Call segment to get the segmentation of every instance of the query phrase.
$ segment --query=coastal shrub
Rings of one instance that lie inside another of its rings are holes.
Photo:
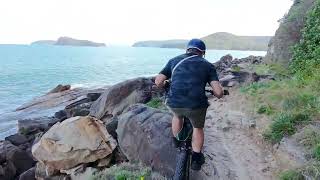
[[[302,40],[294,47],[293,51],[293,55],[292,62],[290,66],[291,71],[303,82],[306,79],[312,78],[314,73],[319,70],[320,66],[320,9],[320,0],[317,0],[313,9],[309,12],[306,23],[305,27],[302,32]]]
[[[93,176],[91,179],[92,180],[112,180],[110,179],[119,180],[147,180],[152,179],[151,174],[151,168],[145,167],[139,164],[134,164],[125,163],[115,166],[113,166],[109,168],[95,174]]]
[[[302,174],[301,173],[294,170],[288,170],[286,171],[285,171],[280,174],[280,178],[278,179],[283,180],[304,180],[304,178]]]
[[[280,142],[283,137],[293,135],[296,131],[296,126],[299,124],[310,121],[310,119],[309,115],[305,114],[296,114],[284,113],[280,113],[280,114],[276,116],[273,122],[271,123],[270,128],[269,130],[264,133],[264,137],[268,140],[274,143]]]

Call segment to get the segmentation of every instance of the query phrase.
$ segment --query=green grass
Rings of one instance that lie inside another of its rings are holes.
[[[301,171],[301,173],[308,177],[310,178],[308,179],[312,179],[316,180],[320,179],[320,163],[319,161],[315,161],[313,162],[312,162],[305,166]]]
[[[303,136],[299,141],[299,143],[305,147],[309,150],[311,150],[315,148],[319,143],[320,145],[320,132],[316,129],[311,128],[309,127],[310,128],[305,128],[303,131]]]
[[[264,133],[264,137],[274,143],[280,142],[283,137],[292,135],[297,131],[297,126],[301,125],[303,126],[314,120],[320,119],[320,92],[315,87],[313,83],[302,83],[297,79],[293,78],[291,79],[285,79],[267,82],[262,82],[254,83],[249,86],[240,88],[240,92],[247,94],[249,99],[252,103],[257,114],[264,114],[270,117],[271,121],[270,126]]]
[[[298,169],[288,170],[281,173],[280,172],[279,179],[282,180],[304,180],[308,178],[309,179],[316,180],[320,179],[320,162],[318,161],[311,161],[311,162]]]
[[[288,69],[284,66],[280,64],[273,63],[271,64],[263,64],[253,65],[251,66],[251,70],[255,72],[259,75],[272,75],[277,79],[282,79],[290,77],[290,73]]]
[[[163,109],[165,106],[162,99],[158,98],[153,98],[155,99],[150,100],[146,105],[153,108],[159,109]]]
[[[317,160],[320,161],[320,144],[317,144],[314,149],[314,155]]]
[[[282,113],[275,117],[275,118],[273,122],[271,123],[270,128],[269,130],[264,133],[264,137],[274,143],[280,142],[283,137],[293,135],[296,131],[297,130],[296,126],[299,124],[301,124],[310,121],[310,117],[308,115],[302,114],[296,114]]]
[[[240,72],[241,70],[242,69],[238,66],[233,66],[232,69],[232,71],[236,72]]]
[[[282,172],[280,175],[279,179],[282,180],[304,180],[304,178],[302,174],[301,173],[294,170],[289,170]]]
[[[273,114],[274,110],[273,109],[270,105],[262,105],[257,109],[257,113],[260,114],[264,114],[269,115]]]

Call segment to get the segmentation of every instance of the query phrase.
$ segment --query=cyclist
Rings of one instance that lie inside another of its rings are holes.
[[[207,98],[205,94],[205,87],[208,82],[213,90],[214,95],[218,98],[222,98],[223,94],[222,86],[219,82],[215,66],[203,58],[206,50],[206,45],[201,39],[193,39],[188,42],[186,53],[171,59],[157,76],[155,82],[158,87],[164,87],[166,82],[170,79],[170,87],[167,98],[166,103],[171,112],[173,113],[172,128],[173,135],[176,137],[182,128],[183,122],[183,117],[189,118],[193,126],[192,145],[192,159],[191,168],[194,170],[200,170],[205,161],[203,153],[201,152],[204,142],[204,127],[207,108],[209,106]]]

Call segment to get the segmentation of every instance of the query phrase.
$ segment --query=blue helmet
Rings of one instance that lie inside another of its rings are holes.
[[[205,52],[206,50],[206,46],[204,42],[202,40],[198,39],[193,39],[191,40],[190,40],[187,46],[187,50],[190,49],[194,48],[195,49],[200,50],[198,51]]]

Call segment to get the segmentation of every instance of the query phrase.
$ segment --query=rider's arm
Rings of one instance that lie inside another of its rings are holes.
[[[156,77],[155,82],[156,85],[161,88],[165,86],[164,85],[165,80],[167,80],[168,79],[166,75],[162,74],[158,74]]]
[[[208,82],[212,88],[213,90],[213,94],[218,98],[222,98],[223,96],[223,89],[219,81],[217,73],[215,67],[210,62],[209,69]]]
[[[210,86],[211,86],[213,90],[213,94],[218,98],[219,98],[219,99],[223,97],[223,90],[221,85],[219,81],[212,81],[210,82]]]
[[[161,88],[164,87],[165,81],[166,80],[170,78],[171,76],[171,59],[166,65],[156,77],[155,82],[156,85]]]

